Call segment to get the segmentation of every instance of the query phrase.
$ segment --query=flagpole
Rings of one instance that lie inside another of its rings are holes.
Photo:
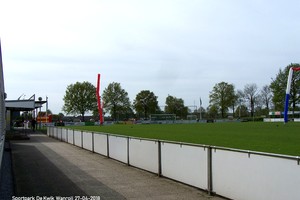
[[[46,123],[48,123],[48,97],[46,95]]]
[[[201,97],[200,98],[200,111],[199,109],[200,115],[200,120],[202,120],[202,115],[201,108],[202,104]]]

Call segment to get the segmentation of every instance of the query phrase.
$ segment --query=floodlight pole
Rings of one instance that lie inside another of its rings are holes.
[[[46,95],[46,123],[48,123],[48,97]]]
[[[200,106],[199,110],[200,114],[200,120],[202,120],[202,112],[201,111],[202,101],[200,96]]]
[[[39,97],[38,99],[40,103],[39,107],[40,105],[39,110],[40,108],[39,115],[39,128],[41,131],[42,124],[41,117],[41,113],[42,101],[42,97]]]

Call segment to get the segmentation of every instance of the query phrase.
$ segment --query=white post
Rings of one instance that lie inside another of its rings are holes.
[[[48,97],[46,95],[46,123],[48,123]]]
[[[200,110],[199,108],[200,116],[200,120],[202,120],[202,112],[201,111],[202,101],[200,96]]]

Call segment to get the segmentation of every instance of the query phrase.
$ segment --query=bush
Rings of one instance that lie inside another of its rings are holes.
[[[65,126],[64,122],[55,122],[54,126]]]
[[[85,126],[94,126],[95,124],[95,122],[88,121],[90,122],[85,122]]]
[[[251,117],[245,117],[247,118],[243,118],[239,121],[244,122],[253,122],[251,121],[258,122],[263,122],[263,119],[265,118],[261,117],[253,117],[255,118]]]
[[[207,121],[205,122],[210,123],[214,123],[216,121],[213,119],[207,119]]]

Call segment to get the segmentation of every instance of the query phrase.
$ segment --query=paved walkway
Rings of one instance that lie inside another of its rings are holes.
[[[11,197],[14,195],[14,188],[13,177],[12,168],[11,155],[11,151],[10,146],[8,141],[6,141],[3,153],[1,170],[0,189],[0,198],[1,200],[12,199]]]
[[[108,199],[180,199],[221,200],[222,198],[208,196],[205,192],[165,178],[160,178],[156,175],[126,165],[116,161],[57,140],[53,139],[41,134],[32,134],[28,140],[11,141],[12,156],[12,160],[15,179],[15,196],[61,196],[66,197],[79,195],[84,196],[96,195],[101,197],[101,200]]]

